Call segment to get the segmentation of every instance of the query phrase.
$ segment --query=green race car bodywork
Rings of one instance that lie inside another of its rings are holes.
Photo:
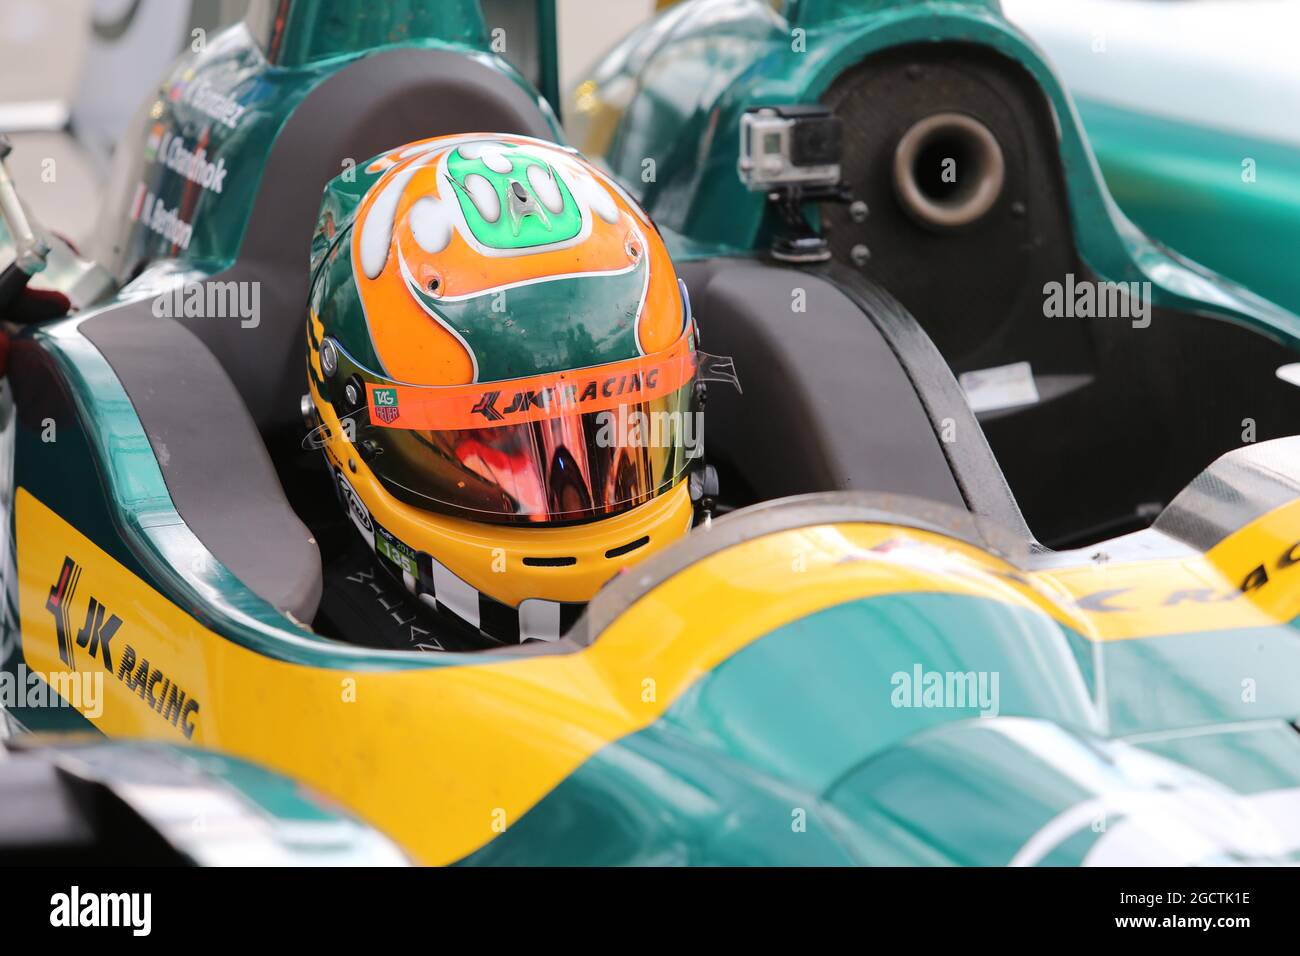
[[[1173,255],[1129,224],[1104,185],[1076,108],[1051,67],[1032,44],[1002,16],[996,0],[788,0],[781,15],[764,1],[699,0],[676,6],[639,29],[599,63],[574,103],[578,146],[599,151],[661,226],[681,234],[679,256],[690,257],[762,248],[765,243],[764,195],[748,192],[734,172],[740,115],[752,105],[815,102],[852,63],[891,47],[944,42],[981,45],[995,51],[1030,72],[1048,98],[1059,130],[1061,158],[1073,216],[1073,228],[1083,260],[1099,275],[1114,281],[1151,280],[1156,302],[1200,311],[1210,309],[1294,340],[1300,328],[1295,316],[1248,292],[1209,279],[1200,268]],[[616,104],[602,102],[601,91],[609,91]]]
[[[1079,100],[1079,112],[1110,191],[1127,215],[1147,234],[1293,312],[1300,312],[1300,285],[1295,278],[1296,249],[1300,247],[1300,152],[1293,146],[1151,115],[1097,101]]]
[[[562,641],[476,654],[374,650],[312,631],[301,592],[274,594],[243,563],[279,544],[251,528],[243,548],[217,553],[186,490],[185,462],[227,434],[216,421],[204,447],[155,427],[159,402],[232,394],[243,352],[209,381],[163,369],[141,380],[100,329],[149,305],[158,287],[255,265],[266,195],[256,185],[314,89],[378,50],[453,53],[498,72],[501,88],[522,89],[518,75],[490,53],[475,3],[416,3],[374,34],[284,40],[293,55],[272,65],[242,25],[183,62],[158,96],[157,137],[211,138],[205,161],[226,169],[220,195],[146,153],[131,174],[151,177],[116,195],[128,210],[111,271],[137,285],[15,337],[0,407],[6,514],[4,669],[103,672],[105,707],[94,719],[67,708],[9,708],[8,719],[29,730],[84,730],[214,748],[306,781],[390,835],[419,862],[482,864],[1008,864],[1285,862],[1300,854],[1293,818],[1300,798],[1300,586],[1290,581],[1300,547],[1300,451],[1290,439],[1230,451],[1168,501],[1152,528],[1054,552],[1038,545],[1015,513],[946,505],[843,480],[777,501],[761,500],[714,521],[612,582]],[[1024,68],[1053,106],[1076,246],[1096,275],[1153,284],[1156,307],[1191,317],[1217,317],[1292,352],[1300,348],[1300,318],[1165,252],[1122,218],[1102,183],[1070,101],[1039,54],[985,2],[790,2],[783,18],[765,5],[703,0],[666,13],[613,59],[641,70],[607,145],[608,163],[655,217],[682,264],[708,264],[758,300],[808,292],[814,318],[856,302],[856,328],[893,307],[840,296],[833,276],[763,265],[764,197],[746,192],[735,176],[736,122],[747,104],[816,100],[838,74],[876,50],[951,39],[990,48]],[[292,450],[301,437],[258,409],[256,381],[242,389],[254,443]],[[956,455],[988,453],[968,408]],[[222,484],[253,481],[230,446]],[[157,315],[137,338],[142,352],[173,323]],[[306,301],[261,321],[302,327]],[[937,443],[954,404],[919,428]],[[292,240],[306,276],[311,224]],[[751,417],[778,425],[785,407],[758,405]],[[720,299],[714,320],[700,312],[706,346],[725,315]],[[791,28],[806,31],[806,54],[790,52]],[[767,370],[740,369],[748,390]],[[931,377],[959,392],[945,365]]]

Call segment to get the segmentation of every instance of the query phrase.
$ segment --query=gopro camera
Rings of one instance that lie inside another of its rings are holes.
[[[740,124],[739,176],[750,191],[764,191],[795,186],[805,188],[834,187],[841,182],[841,143],[842,121],[828,109],[819,105],[786,105],[754,108],[743,113]]]

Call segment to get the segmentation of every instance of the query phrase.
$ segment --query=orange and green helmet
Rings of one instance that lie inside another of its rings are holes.
[[[471,134],[429,139],[399,147],[342,174],[327,186],[312,249],[308,374],[320,441],[357,528],[419,595],[426,564],[435,601],[472,620],[472,590],[520,611],[522,637],[533,636],[528,621],[586,600],[617,571],[687,533],[693,513],[684,477],[700,450],[696,381],[700,357],[689,302],[658,232],[637,204],[609,178],[571,149],[513,134]]]

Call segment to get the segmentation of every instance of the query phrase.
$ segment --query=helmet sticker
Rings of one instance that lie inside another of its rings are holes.
[[[336,468],[334,470],[340,493],[345,503],[351,519],[371,547],[374,548],[374,527],[368,509],[349,481],[344,476],[340,469]]]
[[[596,412],[666,396],[685,385],[693,377],[700,354],[693,349],[693,332],[688,330],[670,350],[649,356],[581,370],[552,373],[483,385],[431,387],[366,383],[372,423],[380,426],[432,431],[446,431],[517,424],[553,418],[573,412]]]
[[[416,551],[380,525],[375,542],[375,549],[377,553],[395,564],[401,572],[414,578],[419,577],[418,558]]]
[[[483,246],[499,249],[519,249],[567,241],[579,235],[583,225],[582,211],[565,184],[548,162],[527,147],[489,143],[476,150],[463,146],[449,151],[446,162],[446,178],[454,186],[468,229]]]
[[[392,425],[399,417],[399,413],[397,393],[395,388],[372,388],[370,395],[372,416],[386,425]]]

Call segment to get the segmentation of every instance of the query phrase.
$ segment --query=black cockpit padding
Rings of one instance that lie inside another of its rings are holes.
[[[893,351],[929,417],[966,504],[971,512],[1019,535],[1032,544],[1035,550],[1045,550],[1033,537],[1003,471],[966,396],[942,354],[914,316],[902,304],[877,283],[840,264],[832,263],[822,268],[826,275],[863,310]]]
[[[745,393],[739,395],[726,386],[711,386],[705,414],[705,448],[725,473],[742,475],[756,500],[816,492],[852,490],[909,495],[968,510],[1031,538],[979,426],[946,364],[920,328],[898,303],[862,279],[833,272],[817,273],[746,259],[709,259],[679,264],[702,330],[702,350],[732,356]]]
[[[287,501],[263,442],[241,399],[215,358],[191,333],[173,321],[152,316],[152,300],[145,299],[86,320],[80,330],[108,360],[128,394],[147,435],[178,513],[193,533],[216,558],[257,595],[306,624],[314,618],[320,599],[323,580],[319,552],[310,532]]]

